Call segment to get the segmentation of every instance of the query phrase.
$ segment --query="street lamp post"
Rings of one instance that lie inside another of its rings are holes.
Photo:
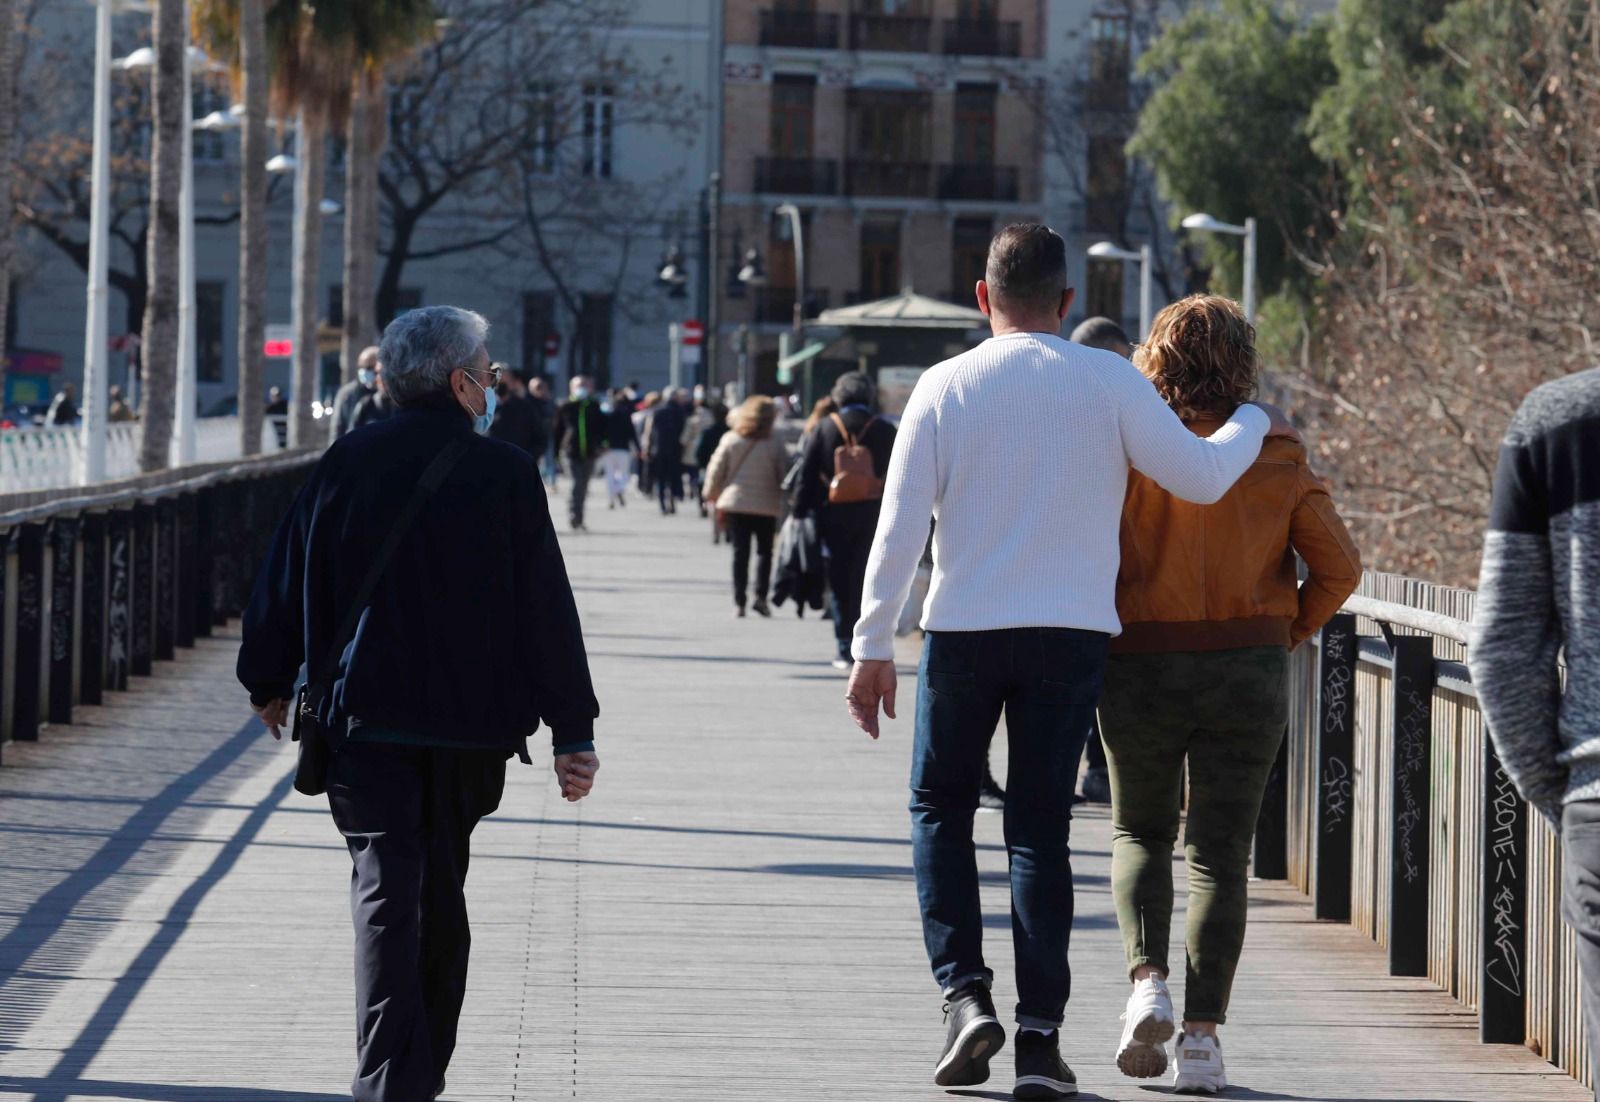
[[[1243,276],[1243,306],[1247,321],[1253,324],[1255,319],[1256,294],[1257,224],[1255,218],[1247,218],[1242,225],[1224,223],[1205,213],[1195,213],[1182,220],[1183,229],[1240,236],[1244,238]]]
[[[81,449],[77,478],[80,485],[90,485],[105,479],[106,378],[108,371],[108,272],[110,185],[110,101],[112,0],[97,0],[91,183],[91,203],[84,369],[84,390],[81,408]]]
[[[1088,254],[1091,258],[1129,262],[1140,262],[1140,316],[1139,341],[1145,339],[1149,334],[1152,321],[1153,293],[1152,250],[1149,244],[1142,245],[1137,251],[1123,249],[1108,241],[1102,241],[1088,248]]]

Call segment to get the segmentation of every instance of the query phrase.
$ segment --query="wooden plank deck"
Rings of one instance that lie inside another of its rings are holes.
[[[576,808],[559,801],[545,769],[513,768],[501,811],[479,830],[470,887],[475,925],[473,977],[447,1099],[476,1102],[546,1099],[939,1099],[929,1075],[942,1033],[939,998],[926,971],[911,880],[905,785],[910,724],[902,719],[874,746],[848,725],[823,623],[731,619],[724,550],[713,550],[700,522],[640,508],[594,515],[592,536],[565,539],[602,694],[602,771],[596,796]],[[347,860],[324,807],[288,789],[289,754],[247,725],[231,673],[234,639],[219,638],[34,745],[9,746],[0,776],[0,1100],[7,1102],[333,1102],[346,1094],[351,1055]],[[1279,887],[1260,886],[1226,1042],[1235,1099],[1576,1102],[1585,1092],[1525,1049],[1478,1046],[1474,1017],[1425,982],[1386,978],[1380,953],[1351,929],[1313,923],[1302,900]],[[1165,1088],[1120,1078],[1112,1061],[1125,985],[1108,885],[1109,828],[1104,810],[1088,809],[1075,826],[1079,911],[1065,1049],[1089,1099],[1144,1100]],[[991,953],[1002,1008],[1013,1002],[999,817],[979,817]],[[965,1097],[1009,1098],[1009,1051],[989,1084]]]

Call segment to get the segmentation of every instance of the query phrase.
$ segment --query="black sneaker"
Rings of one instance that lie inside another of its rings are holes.
[[[1092,768],[1086,771],[1083,782],[1082,792],[1087,802],[1099,804],[1111,804],[1111,798],[1108,770]]]
[[[988,1081],[990,1058],[1004,1046],[1005,1032],[998,1021],[988,989],[980,983],[972,983],[952,995],[944,1008],[949,1030],[944,1051],[936,1067],[934,1081],[939,1086],[970,1086]]]
[[[757,599],[752,606],[753,611],[765,618],[770,618],[772,614],[770,606],[766,598],[762,597]]]
[[[1076,1077],[1068,1065],[1061,1059],[1059,1051],[1059,1029],[1047,1034],[1019,1030],[1015,1040],[1016,1081],[1013,1097],[1020,1100],[1043,1099],[1057,1099],[1078,1094]]]
[[[1005,792],[994,779],[991,774],[986,772],[980,791],[979,800],[979,807],[995,811],[1003,811],[1005,803]]]

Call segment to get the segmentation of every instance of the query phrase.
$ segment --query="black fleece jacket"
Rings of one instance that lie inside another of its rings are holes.
[[[470,419],[452,399],[425,407],[407,406],[390,419],[346,434],[328,449],[280,525],[245,612],[237,673],[255,703],[290,697],[302,663],[321,663],[386,531],[404,507],[425,468],[452,439],[468,439],[468,450],[401,541],[352,639],[345,643],[329,698],[320,702],[319,717],[334,732],[356,724],[471,745],[500,745],[515,753],[542,723],[552,729],[552,745],[569,747],[591,740],[598,711],[577,612],[534,458],[512,444],[474,437]]]

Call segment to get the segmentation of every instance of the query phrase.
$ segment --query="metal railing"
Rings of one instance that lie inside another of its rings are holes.
[[[942,48],[945,55],[1008,57],[1021,57],[1021,23],[1014,21],[1001,21],[989,19],[958,19],[943,19],[942,30]]]
[[[933,166],[927,162],[851,158],[847,163],[846,195],[864,197],[930,198],[932,194]]]
[[[755,192],[801,195],[834,195],[838,193],[838,161],[831,159],[762,156],[755,159]]]
[[[1323,631],[1293,656],[1289,734],[1267,794],[1256,841],[1255,872],[1263,878],[1285,878],[1312,897],[1316,917],[1353,924],[1386,950],[1391,975],[1427,977],[1478,1012],[1483,1043],[1525,1044],[1581,1081],[1591,1077],[1572,932],[1560,920],[1561,862],[1558,834],[1521,800],[1493,752],[1465,661],[1474,594],[1393,575],[1367,574],[1360,591]]]
[[[82,450],[81,427],[68,426],[56,428],[32,428],[0,431],[0,494],[69,487],[75,484]],[[239,422],[237,416],[196,419],[196,463],[207,463],[240,458],[242,453]],[[107,425],[106,476],[108,480],[130,477],[139,472],[140,425],[134,421]],[[262,430],[262,450],[266,453],[282,449],[282,417],[265,419]]]
[[[939,198],[949,200],[977,200],[1007,202],[1017,202],[1019,194],[1019,169],[1013,165],[999,165],[991,163],[954,163],[940,166]]]
[[[300,451],[256,458],[183,478],[168,473],[85,490],[59,491],[45,500],[0,513],[0,546],[5,550],[0,575],[0,742],[37,740],[44,725],[71,724],[75,705],[103,703],[105,691],[126,690],[129,677],[149,674],[155,661],[168,660],[241,612],[273,529],[321,452]]]
[[[760,18],[759,43],[763,46],[795,47],[834,50],[840,45],[840,19],[837,13],[822,13],[800,10],[780,9],[761,11]]]
[[[859,13],[852,15],[850,48],[854,50],[929,53],[931,49],[933,20],[924,16],[896,14]]]

